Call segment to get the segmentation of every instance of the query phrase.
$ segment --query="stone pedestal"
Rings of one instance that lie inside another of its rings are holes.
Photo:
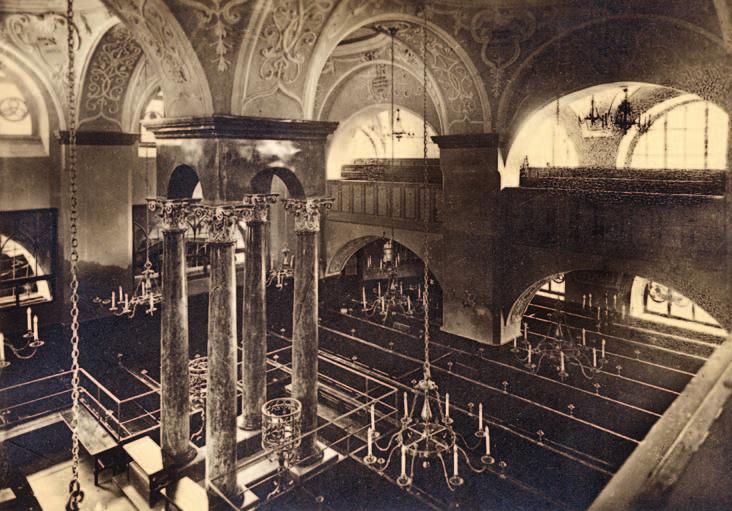
[[[161,419],[160,441],[165,465],[181,466],[195,457],[195,451],[190,444],[189,377],[189,349],[187,281],[185,252],[186,246],[185,233],[191,200],[148,199],[148,206],[151,211],[158,211],[162,219],[163,249],[161,323]]]
[[[194,208],[196,215],[208,229],[208,240],[210,264],[210,281],[208,335],[208,362],[206,411],[206,485],[215,487],[227,497],[234,498],[239,494],[236,481],[236,418],[237,414],[236,389],[237,342],[236,337],[236,285],[234,249],[237,224],[251,209],[240,205],[223,204],[217,205],[202,204]]]
[[[266,294],[266,260],[269,205],[276,202],[276,195],[259,194],[245,196],[243,204],[253,206],[253,217],[247,224],[245,243],[246,251],[242,314],[242,414],[240,418],[240,428],[247,430],[256,430],[261,428],[262,407],[266,400],[266,363],[267,333]]]
[[[499,199],[500,177],[498,170],[498,146],[499,138],[497,134],[433,136],[440,149],[440,164],[443,175],[442,243],[435,250],[443,250],[441,260],[447,262],[440,272],[443,283],[443,330],[485,343],[498,344],[509,340],[503,331],[508,324],[501,311],[500,288],[496,280],[502,264],[499,254],[502,224]]]
[[[325,198],[289,199],[285,201],[285,210],[294,216],[297,239],[294,266],[293,338],[292,355],[292,395],[302,403],[301,430],[304,436],[317,428],[318,380],[318,235],[320,229],[320,221],[321,211],[332,207],[333,200]],[[317,435],[311,434],[303,438],[299,450],[300,464],[307,465],[317,462],[322,455],[316,444]]]

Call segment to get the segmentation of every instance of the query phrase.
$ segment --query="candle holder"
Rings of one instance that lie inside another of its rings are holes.
[[[464,478],[458,475],[453,475],[448,480],[450,484],[454,487],[458,487],[463,485],[465,481]]]
[[[292,481],[287,480],[287,469],[297,460],[297,449],[301,443],[301,422],[302,404],[295,398],[278,398],[266,402],[262,408],[262,438],[261,442],[263,449],[270,451],[272,456],[276,458],[278,463],[278,471],[274,489],[267,495],[268,499],[283,491]]]
[[[495,459],[493,456],[486,454],[487,455],[482,455],[480,459],[483,464],[486,465],[492,465],[495,463]]]

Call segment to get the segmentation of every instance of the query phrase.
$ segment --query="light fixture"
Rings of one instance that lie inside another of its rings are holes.
[[[643,119],[643,115],[634,108],[629,99],[627,87],[623,87],[624,98],[618,106],[612,120],[615,128],[625,134],[635,125],[640,133],[644,133],[650,129],[652,122],[648,114]]]
[[[589,112],[583,117],[577,116],[579,126],[584,125],[588,130],[595,131],[604,130],[608,129],[610,120],[610,110],[604,113],[600,113],[595,101],[594,93],[591,97],[590,108]]]
[[[568,367],[573,365],[578,367],[582,375],[587,379],[591,379],[602,370],[608,361],[606,354],[606,340],[600,337],[598,346],[598,335],[593,335],[588,344],[588,332],[583,328],[578,339],[574,336],[566,321],[566,314],[561,308],[559,299],[557,300],[554,311],[549,314],[550,321],[546,333],[530,332],[527,323],[523,323],[523,330],[521,338],[514,338],[511,351],[520,362],[529,370],[534,373],[539,373],[544,366],[556,371],[562,381],[569,376]],[[602,307],[597,307],[598,324],[609,315],[608,308],[603,314]]]
[[[19,345],[15,344],[0,331],[0,370],[11,365],[6,355],[6,347],[18,360],[27,360],[34,357],[38,349],[46,343],[39,337],[38,316],[33,314],[31,307],[27,307],[26,312],[26,330],[21,337],[22,341]]]
[[[270,269],[267,276],[266,286],[270,286],[274,283],[276,288],[282,290],[285,284],[285,279],[294,278],[294,255],[290,255],[290,250],[286,247],[282,249],[280,262],[278,267]]]
[[[285,490],[293,481],[287,479],[288,469],[297,459],[297,449],[301,443],[301,422],[302,406],[299,400],[292,398],[277,398],[266,402],[262,407],[262,427],[261,442],[262,448],[276,458],[278,464],[277,477],[275,481],[275,487],[267,496],[267,500]]]

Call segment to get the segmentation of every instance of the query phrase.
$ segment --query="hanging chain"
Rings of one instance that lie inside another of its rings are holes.
[[[423,212],[424,224],[424,235],[423,244],[424,252],[423,291],[422,298],[423,302],[424,356],[424,379],[430,378],[430,356],[429,345],[430,341],[429,326],[429,267],[430,263],[429,240],[429,219],[432,212],[428,209]],[[427,20],[427,1],[423,3],[421,34],[422,42],[423,76],[423,99],[422,110],[423,124],[423,154],[424,192],[426,199],[425,203],[429,206],[431,193],[429,187],[428,155],[427,112],[427,34],[426,30]]]
[[[71,288],[71,329],[72,417],[71,421],[72,441],[72,478],[69,484],[69,495],[66,507],[67,511],[77,511],[84,497],[79,480],[79,439],[78,434],[79,412],[79,353],[78,262],[79,258],[78,249],[78,205],[76,137],[75,78],[74,29],[74,13],[73,0],[67,0],[66,22],[67,26],[67,46],[68,72],[67,77],[68,97],[68,130],[69,138],[67,146],[67,157],[69,177],[70,207],[70,243],[71,247],[70,260]]]
[[[394,141],[395,135],[395,114],[394,110],[395,104],[395,85],[394,81],[395,77],[394,69],[395,65],[395,54],[394,56],[396,28],[390,26],[389,31],[391,39],[391,54],[390,59],[391,63],[390,89],[391,99],[390,118],[390,131],[391,153],[391,163],[392,171],[394,170],[395,158],[395,145]]]

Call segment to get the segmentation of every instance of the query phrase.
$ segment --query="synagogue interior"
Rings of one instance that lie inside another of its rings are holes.
[[[272,510],[711,511],[732,509],[732,340],[732,195],[730,125],[732,106],[732,0],[0,0],[0,510]]]

